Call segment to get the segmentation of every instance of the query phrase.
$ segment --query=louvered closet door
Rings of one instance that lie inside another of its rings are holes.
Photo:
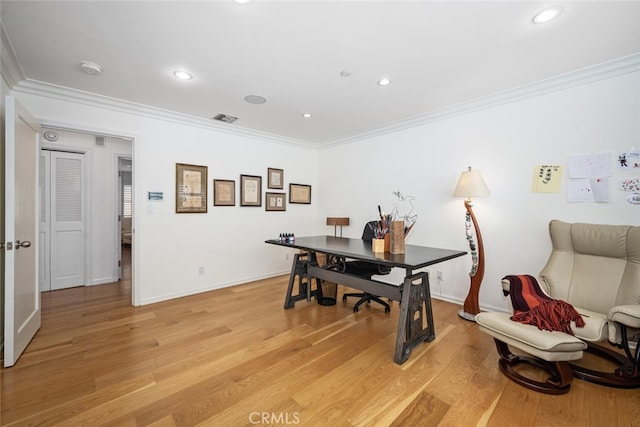
[[[82,154],[59,152],[51,152],[51,286],[52,290],[84,285],[84,232],[83,221],[84,215],[83,190],[83,158]]]

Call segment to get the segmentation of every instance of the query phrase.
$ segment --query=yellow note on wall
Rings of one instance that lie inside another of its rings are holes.
[[[561,188],[562,174],[562,165],[539,165],[534,168],[533,179],[533,187],[531,191],[541,193],[559,193]]]

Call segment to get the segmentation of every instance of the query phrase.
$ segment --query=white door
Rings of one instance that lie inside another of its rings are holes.
[[[40,296],[38,285],[38,250],[37,246],[38,218],[38,185],[39,125],[24,108],[20,106],[12,96],[7,96],[5,115],[5,238],[5,297],[4,366],[9,367],[14,365],[41,325]]]
[[[39,287],[41,292],[84,285],[84,216],[84,155],[76,153],[41,150],[39,168],[39,186],[40,190],[39,213]]]
[[[50,248],[51,290],[55,290],[84,285],[84,209],[83,196],[84,154],[52,151],[50,155],[51,179],[50,197],[51,201],[50,210]]]

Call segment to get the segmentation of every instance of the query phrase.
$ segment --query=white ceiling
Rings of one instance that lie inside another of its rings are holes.
[[[264,132],[300,142],[323,145],[386,126],[405,119],[455,106],[478,98],[640,52],[640,1],[572,1],[568,2],[480,1],[290,1],[254,0],[245,6],[229,0],[207,1],[0,1],[1,19],[25,79],[57,85],[208,119],[221,112],[238,118],[231,126]],[[541,26],[530,22],[534,14],[549,5],[561,5],[564,10],[557,19]],[[100,64],[104,71],[97,77],[81,72],[78,64],[85,60]],[[171,75],[175,69],[186,69],[195,76],[191,81],[178,81]],[[256,105],[243,101],[248,94],[266,97],[266,104]],[[384,76],[393,82],[384,88],[375,83]],[[310,120],[301,117],[306,111],[314,114]],[[343,70],[352,74],[348,77],[340,76]]]

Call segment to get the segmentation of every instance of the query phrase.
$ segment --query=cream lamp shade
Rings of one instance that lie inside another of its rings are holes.
[[[471,198],[469,197],[478,197],[489,196],[490,194],[489,190],[479,171],[472,170],[470,166],[469,166],[467,171],[462,172],[456,187],[452,196]]]

